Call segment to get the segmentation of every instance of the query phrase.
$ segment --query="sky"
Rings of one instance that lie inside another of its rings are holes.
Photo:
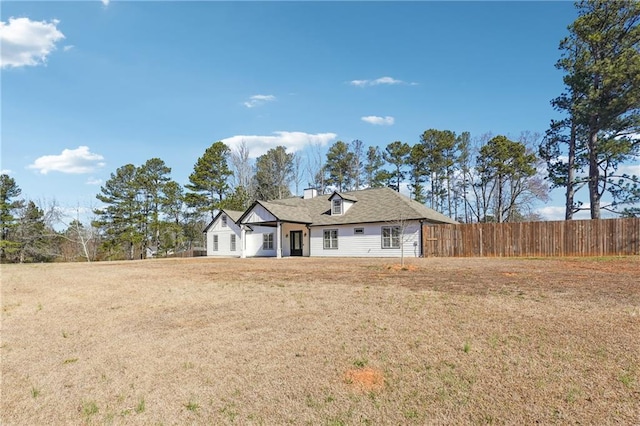
[[[221,140],[233,148],[244,140],[253,159],[279,144],[309,157],[320,148],[325,151],[333,142],[360,139],[367,146],[384,147],[396,139],[414,145],[426,129],[469,131],[473,139],[489,132],[517,138],[523,131],[544,133],[552,118],[558,118],[549,101],[563,92],[562,73],[553,67],[560,55],[558,44],[577,15],[573,2],[476,1],[420,2],[179,2],[96,0],[57,2],[1,1],[0,6],[1,55],[0,84],[1,148],[0,169],[15,179],[25,198],[69,208],[96,208],[99,189],[117,168],[130,163],[139,166],[152,157],[160,158],[172,169],[171,178],[185,185],[196,161],[212,143]],[[545,219],[561,219],[564,214],[562,190],[554,192],[551,200],[536,207]]]

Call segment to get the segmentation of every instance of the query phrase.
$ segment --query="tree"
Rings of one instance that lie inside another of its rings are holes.
[[[98,217],[94,224],[105,232],[105,244],[113,249],[120,247],[124,248],[126,258],[133,259],[136,247],[143,241],[145,236],[142,230],[142,206],[140,201],[137,180],[137,168],[130,163],[117,169],[101,188],[101,193],[96,196],[98,200],[105,204],[104,208],[93,210]]]
[[[378,147],[370,146],[367,151],[366,156],[366,160],[364,167],[365,185],[371,188],[383,187],[389,179],[388,172],[382,169],[385,163],[384,159]]]
[[[81,221],[81,214],[82,208],[78,205],[75,209],[75,215],[71,216],[58,211],[59,213],[55,219],[56,223],[64,226],[66,228],[61,232],[57,233],[56,235],[60,241],[60,254],[65,261],[75,261],[82,259],[88,262],[96,260],[98,255],[99,237],[98,229],[90,222],[88,224]]]
[[[16,220],[13,214],[15,210],[20,208],[24,205],[22,200],[11,200],[21,195],[21,190],[16,183],[14,179],[5,174],[0,175],[0,261],[5,261],[7,254],[11,253],[18,249],[18,244],[10,239],[10,234],[16,225]]]
[[[164,196],[161,200],[160,208],[164,216],[163,230],[162,235],[163,242],[162,247],[165,247],[165,254],[170,247],[175,253],[181,248],[184,242],[184,225],[183,221],[184,213],[184,202],[185,196],[182,186],[172,180],[166,183],[163,190]]]
[[[392,179],[395,179],[395,184],[392,185],[393,189],[399,192],[401,183],[405,177],[404,172],[411,149],[409,145],[400,141],[395,141],[386,146],[383,156],[384,160],[391,164],[395,169],[392,173]]]
[[[12,231],[12,238],[18,245],[16,260],[21,263],[30,262],[38,262],[49,261],[53,257],[48,247],[47,240],[51,233],[47,229],[44,218],[46,214],[33,201],[29,201],[20,210],[17,222],[15,227]]]
[[[81,221],[74,219],[69,224],[66,230],[62,234],[63,238],[69,241],[75,245],[76,249],[74,260],[77,258],[82,258],[89,262],[95,260],[97,255],[97,246],[95,243],[97,235],[96,230],[92,225],[86,226]]]
[[[233,210],[242,211],[246,210],[249,206],[252,200],[251,195],[247,192],[243,186],[237,186],[232,194],[229,195],[223,202],[222,208]]]
[[[497,223],[513,220],[517,212],[518,201],[526,187],[526,180],[537,173],[534,167],[536,160],[536,155],[528,151],[523,143],[510,141],[507,137],[499,135],[493,138],[485,145],[481,147],[476,166],[480,179],[480,183],[490,189],[487,194],[492,202],[493,217]],[[486,221],[488,218],[486,214],[481,220]]]
[[[250,153],[249,149],[243,140],[240,145],[236,149],[232,151],[230,155],[233,172],[233,190],[229,200],[225,204],[225,208],[232,208],[242,210],[246,209],[251,200],[251,195],[254,191],[253,185],[254,181],[254,174],[250,159]]]
[[[588,178],[580,173],[587,164],[587,158],[584,144],[578,144],[578,140],[586,140],[577,136],[578,128],[572,116],[563,120],[553,120],[539,148],[539,156],[546,162],[547,178],[553,188],[565,188],[565,220],[572,220],[574,214],[582,209],[582,202],[574,200],[576,193],[588,183]],[[565,144],[567,150],[566,159],[562,148]]]
[[[189,178],[190,183],[184,186],[191,192],[186,194],[186,200],[188,204],[200,212],[209,214],[212,221],[215,217],[215,214],[220,208],[229,188],[227,181],[232,173],[228,166],[228,159],[230,154],[230,150],[223,142],[219,141],[212,144],[205,152],[202,157],[199,157]]]
[[[640,152],[640,139],[630,137],[640,131],[640,25],[640,1],[627,1],[584,0],[577,3],[579,16],[569,27],[570,35],[559,44],[564,54],[556,66],[566,72],[564,80],[568,92],[553,101],[556,108],[567,113],[568,119],[552,122],[552,132],[545,148],[548,158],[559,151],[556,145],[568,145],[568,161],[551,170],[557,176],[550,176],[556,185],[563,180],[567,190],[567,218],[571,218],[573,212],[576,208],[573,198],[580,183],[575,180],[582,165],[587,169],[587,185],[592,219],[599,219],[601,207],[618,213],[623,206],[639,202],[638,177],[616,173],[620,164],[636,157]],[[602,196],[608,191],[614,199],[610,206],[601,206]]]
[[[349,148],[351,153],[352,161],[350,173],[353,181],[353,190],[359,190],[362,185],[363,164],[364,148],[364,144],[361,140],[355,139],[349,144]]]
[[[457,143],[458,147],[458,156],[456,160],[456,167],[459,173],[459,175],[454,187],[455,198],[456,200],[454,205],[456,209],[455,217],[458,221],[467,223],[471,222],[471,218],[468,206],[469,188],[472,180],[470,179],[472,167],[471,162],[471,136],[469,132],[462,132],[458,137]],[[464,207],[464,219],[461,219],[458,215],[457,207],[462,203]]]
[[[150,244],[158,249],[160,245],[160,241],[161,223],[160,219],[161,207],[165,187],[170,180],[171,167],[166,166],[163,160],[157,158],[153,158],[148,160],[141,166],[137,170],[136,183],[141,191],[142,207],[143,233],[145,234],[143,243],[142,252],[146,255],[146,249]]]
[[[241,186],[248,190],[252,182],[253,173],[250,158],[250,152],[245,141],[242,141],[238,147],[230,153],[231,164],[233,169],[233,186],[236,187]]]
[[[303,179],[303,158],[300,152],[293,153],[293,160],[292,179],[295,186],[295,194],[297,197],[300,193],[300,185]]]
[[[430,180],[430,206],[435,210],[452,215],[452,182],[457,153],[457,138],[454,132],[447,130],[428,129],[421,136],[421,143],[425,159],[425,168]]]
[[[342,141],[336,141],[329,149],[326,155],[326,162],[325,169],[327,173],[327,183],[336,187],[339,192],[351,190],[354,180],[353,172],[354,159],[354,155],[349,149],[348,145]]]
[[[423,184],[425,183],[427,171],[426,167],[427,161],[427,157],[424,144],[415,144],[411,149],[407,162],[410,168],[409,173],[409,179],[410,183],[409,186],[414,200],[422,204],[426,203],[425,189]]]
[[[263,155],[257,158],[254,179],[255,195],[257,199],[268,201],[269,200],[286,198],[292,196],[289,187],[292,177],[294,167],[293,160],[293,154],[286,152],[286,148],[282,146],[278,146],[269,150]]]
[[[323,159],[322,149],[320,144],[316,143],[308,150],[306,168],[308,176],[308,185],[317,190],[319,194],[324,194],[326,189],[326,176],[325,163]]]

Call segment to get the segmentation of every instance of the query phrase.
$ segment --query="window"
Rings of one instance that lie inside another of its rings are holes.
[[[236,251],[236,235],[233,235],[233,233],[230,237],[230,251]]]
[[[222,215],[221,220],[222,227],[227,227],[227,217],[226,215]]]
[[[338,232],[337,228],[332,230],[324,230],[324,239],[323,248],[326,249],[338,249]]]
[[[354,228],[354,234],[357,235],[363,235],[364,233],[364,228]]]
[[[342,199],[338,198],[334,198],[332,202],[332,215],[341,215],[342,213]]]
[[[274,248],[273,239],[274,235],[275,234],[272,233],[268,234],[263,234],[263,250],[273,250]]]
[[[218,235],[213,235],[213,251],[218,251]]]
[[[382,227],[382,249],[395,248],[400,248],[400,227],[395,226],[393,227]]]

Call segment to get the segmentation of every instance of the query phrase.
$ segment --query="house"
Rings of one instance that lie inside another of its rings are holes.
[[[372,188],[363,190],[319,195],[315,189],[305,189],[303,197],[266,201],[255,201],[245,212],[221,210],[204,231],[207,235],[207,255],[248,257],[265,256],[278,257],[301,256],[326,257],[397,257],[403,256],[417,257],[422,256],[422,225],[448,223],[455,225],[456,221],[389,188]]]
[[[203,231],[206,235],[206,248],[207,256],[216,256],[239,257],[243,256],[243,250],[246,256],[252,256],[265,257],[276,256],[275,249],[271,246],[263,244],[263,236],[273,232],[271,227],[240,225],[239,220],[244,212],[226,209],[222,209],[207,226]]]

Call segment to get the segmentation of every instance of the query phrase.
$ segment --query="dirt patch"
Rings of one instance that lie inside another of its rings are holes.
[[[414,272],[418,270],[417,266],[412,264],[407,264],[403,265],[399,264],[390,264],[392,265],[387,265],[386,268],[387,270],[396,271],[410,271]]]
[[[355,390],[364,392],[379,391],[384,388],[384,376],[381,370],[369,367],[361,367],[363,368],[351,369],[345,372],[344,377],[344,382],[351,388]]]

